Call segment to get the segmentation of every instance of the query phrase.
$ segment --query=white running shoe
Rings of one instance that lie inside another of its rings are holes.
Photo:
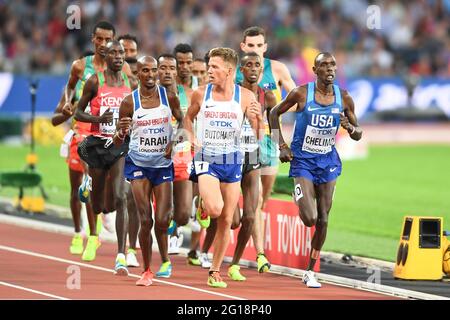
[[[199,255],[199,259],[201,263],[202,268],[210,268],[212,264],[209,259],[207,253],[202,253]]]
[[[127,266],[130,267],[139,267],[140,265],[137,259],[136,255],[136,251],[132,249],[128,249],[128,254],[127,252],[126,258]]]
[[[102,223],[105,230],[111,233],[115,233],[115,211],[106,214],[102,213]]]
[[[178,237],[176,236],[169,236],[168,243],[168,253],[169,255],[178,254],[180,253],[180,249],[178,245]]]
[[[315,275],[313,271],[309,270],[304,273],[302,281],[306,284],[308,288],[321,288],[321,284],[316,280]]]
[[[115,263],[114,274],[117,275],[124,276],[128,276],[129,273],[127,267],[127,263],[125,257],[126,256],[122,253],[119,253],[116,258]]]

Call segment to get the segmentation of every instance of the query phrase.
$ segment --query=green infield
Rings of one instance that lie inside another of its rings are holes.
[[[391,261],[395,261],[397,247],[402,226],[403,216],[407,215],[444,217],[444,229],[450,231],[450,170],[446,170],[450,156],[450,147],[442,145],[395,145],[391,146],[373,146],[369,148],[369,155],[366,160],[343,161],[343,171],[337,183],[334,200],[329,219],[329,229],[324,250],[377,258]],[[289,170],[289,164],[283,164],[280,168],[280,174],[287,174]],[[279,198],[293,200],[291,196],[283,195]]]
[[[404,215],[431,216],[445,217],[445,230],[450,230],[450,171],[447,166],[450,155],[450,147],[443,145],[396,145],[394,146],[372,146],[369,150],[369,156],[366,160],[343,161],[343,172],[337,183],[334,202],[329,221],[329,229],[324,250],[394,261]],[[44,187],[50,198],[49,203],[68,207],[69,199],[69,187],[66,162],[59,155],[59,146],[37,146],[36,151],[39,158],[37,169],[42,175]],[[30,148],[0,145],[0,171],[18,171],[26,166],[25,158]],[[9,187],[0,189],[0,195],[4,197],[15,197],[19,191]],[[287,175],[289,167],[286,163],[280,166],[280,175]],[[292,201],[291,196],[284,194],[273,194],[274,197]],[[38,189],[31,189],[26,192],[39,194]],[[289,191],[289,182],[281,190]]]

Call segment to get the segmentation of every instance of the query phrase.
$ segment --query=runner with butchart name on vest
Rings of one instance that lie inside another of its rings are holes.
[[[124,50],[121,44],[115,39],[106,44],[106,59],[107,67],[104,72],[98,72],[89,78],[83,90],[83,94],[78,104],[75,119],[79,121],[91,123],[91,135],[81,142],[78,148],[79,156],[89,165],[89,173],[92,178],[92,184],[91,201],[94,214],[116,211],[116,230],[118,245],[118,252],[115,263],[115,275],[128,275],[128,271],[125,256],[125,252],[127,229],[127,215],[125,185],[123,174],[124,156],[127,151],[126,145],[119,147],[113,145],[112,140],[118,119],[120,104],[125,96],[131,93],[130,87],[137,87],[134,78],[131,84],[128,77],[122,70],[124,59]],[[98,236],[90,236],[84,254],[84,260],[91,261],[95,258],[98,245]],[[90,103],[90,113],[86,113],[86,107]]]
[[[341,174],[342,164],[335,147],[336,135],[340,125],[347,130],[352,140],[360,140],[362,136],[362,130],[358,124],[354,109],[354,103],[348,92],[333,84],[336,74],[336,60],[334,56],[326,51],[317,55],[314,62],[313,71],[316,76],[316,81],[296,88],[289,93],[286,98],[270,111],[270,121],[272,133],[279,135],[280,160],[284,162],[290,162],[290,169],[289,176],[294,178],[295,188],[294,193],[295,201],[299,209],[300,218],[307,227],[315,226],[316,230],[312,240],[309,264],[303,277],[303,281],[309,288],[320,288],[321,284],[317,280],[313,271],[316,262],[320,257],[320,251],[325,241],[327,231],[328,217],[331,207],[337,178]],[[291,148],[286,144],[280,131],[279,117],[293,107],[296,107],[296,121]]]
[[[199,205],[203,210],[197,211],[200,225],[204,228],[208,227],[211,218],[217,218],[217,230],[214,242],[214,253],[207,283],[210,287],[226,288],[227,284],[222,279],[220,275],[220,269],[230,238],[230,229],[234,211],[238,203],[243,158],[239,145],[241,130],[245,115],[248,119],[257,137],[262,138],[263,122],[261,114],[261,106],[251,91],[234,84],[234,77],[238,59],[237,53],[233,49],[227,48],[215,48],[209,51],[210,60],[208,64],[209,84],[200,87],[193,93],[190,106],[185,117],[184,125],[191,143],[195,144],[196,148],[191,175],[191,179],[198,182],[200,197]],[[197,117],[197,132],[194,138],[193,121]]]
[[[114,138],[114,143],[120,146],[130,133],[129,150],[125,160],[125,176],[131,183],[133,194],[140,218],[139,240],[143,259],[144,271],[135,285],[142,286],[150,286],[153,281],[153,274],[151,270],[152,248],[152,240],[151,230],[153,226],[152,213],[153,206],[151,200],[154,194],[156,204],[155,219],[155,233],[159,240],[158,245],[162,261],[159,276],[164,277],[170,277],[172,269],[167,250],[167,232],[172,210],[172,182],[174,178],[174,170],[172,160],[172,115],[177,119],[179,126],[182,125],[182,115],[177,96],[157,84],[158,69],[156,58],[145,56],[138,59],[138,75],[140,86],[124,99],[120,107],[118,129]]]

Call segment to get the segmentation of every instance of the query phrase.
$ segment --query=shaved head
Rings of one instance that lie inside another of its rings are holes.
[[[314,66],[316,66],[317,67],[323,59],[330,58],[330,57],[335,60],[336,60],[335,58],[331,53],[327,52],[322,52],[318,54],[314,60]]]
[[[138,70],[142,68],[142,66],[146,64],[153,63],[156,65],[157,65],[157,61],[154,57],[150,56],[143,56],[139,58],[137,62],[137,66]]]

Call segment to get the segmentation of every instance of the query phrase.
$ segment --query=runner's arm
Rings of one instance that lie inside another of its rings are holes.
[[[278,81],[280,86],[285,89],[286,92],[288,93],[296,87],[296,85],[290,74],[289,70],[285,64],[279,61],[276,61],[272,60],[274,64],[275,72],[278,76]]]
[[[63,92],[57,106],[51,119],[52,124],[53,126],[57,126],[63,123],[69,119],[73,114],[73,110],[64,108],[65,104],[65,92]]]
[[[261,110],[262,108],[260,103],[255,99],[255,95],[249,90],[245,88],[241,88],[242,95],[243,101],[243,108],[245,108],[243,111],[246,115],[254,132],[254,133],[258,140],[262,140],[264,136],[264,124],[262,115]]]
[[[341,90],[344,104],[344,112],[340,114],[341,122],[341,126],[346,129],[352,139],[357,141],[361,139],[362,135],[362,128],[358,124],[357,118],[354,112],[355,107],[354,106],[354,102],[347,90]]]
[[[77,83],[82,76],[83,71],[85,66],[82,58],[78,60],[75,60],[72,65],[69,77],[69,79],[65,88],[65,104],[64,106],[66,109],[69,108],[72,100],[75,95],[75,90]]]
[[[182,128],[183,126],[183,114],[180,107],[180,103],[178,98],[177,95],[171,92],[167,92],[169,103],[172,113],[173,117],[177,120],[178,124],[178,128]]]
[[[78,103],[74,118],[78,121],[92,123],[99,123],[108,122],[112,121],[113,116],[109,109],[105,111],[103,115],[99,116],[94,116],[89,114],[85,112],[85,110],[90,101],[97,95],[98,85],[98,78],[96,75],[92,75],[87,81],[83,89],[83,93]]]
[[[298,87],[293,90],[287,95],[285,99],[281,101],[281,102],[271,109],[269,116],[269,122],[271,130],[272,136],[274,138],[276,138],[275,135],[278,135],[278,139],[280,150],[283,145],[286,145],[282,133],[280,129],[280,124],[279,117],[290,109],[304,99],[302,92],[303,91],[301,87]]]
[[[193,126],[193,122],[200,110],[202,101],[203,93],[200,89],[198,89],[193,92],[190,105],[183,120],[183,127],[187,135],[188,141],[192,144],[194,144],[195,136],[194,137]]]
[[[123,99],[119,108],[119,120],[117,125],[116,132],[113,139],[115,145],[121,145],[125,139],[126,135],[128,134],[131,127],[132,119],[134,111],[134,107],[133,102],[132,95],[130,94]]]
[[[276,104],[276,97],[272,91],[268,90],[266,90],[265,93],[265,106],[264,112],[267,112],[267,119],[269,119],[269,115],[271,110]],[[270,127],[270,122],[269,124],[269,129]]]

